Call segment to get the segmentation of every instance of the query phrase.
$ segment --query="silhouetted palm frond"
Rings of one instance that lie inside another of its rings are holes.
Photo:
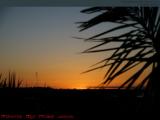
[[[140,89],[147,85],[151,87],[155,86],[157,82],[155,78],[158,74],[157,70],[160,70],[159,64],[160,62],[160,10],[156,7],[92,7],[94,8],[85,9],[80,12],[89,14],[99,12],[99,15],[85,22],[81,22],[79,27],[81,31],[85,30],[99,24],[104,22],[111,23],[115,23],[115,26],[103,32],[102,32],[83,40],[88,41],[98,42],[96,43],[98,44],[84,51],[83,53],[88,53],[107,52],[110,56],[100,61],[94,65],[100,65],[96,67],[84,72],[89,72],[98,69],[108,67],[104,78],[103,84],[107,85],[117,78],[119,75],[126,74],[136,69],[136,71],[126,79],[120,87],[124,87],[129,88],[133,87],[140,77],[142,81],[135,86]],[[116,47],[112,46],[104,48],[104,46],[111,43],[116,44]],[[147,69],[150,70],[145,77],[141,77]],[[105,37],[105,35],[110,35],[110,37]],[[114,35],[113,33],[117,33],[119,35]]]

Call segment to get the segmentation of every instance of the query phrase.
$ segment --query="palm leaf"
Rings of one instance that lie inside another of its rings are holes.
[[[156,7],[94,7],[80,11],[83,13],[92,14],[97,12],[101,13],[99,15],[89,20],[84,22],[80,22],[80,26],[79,27],[81,31],[88,29],[96,25],[100,24],[104,22],[110,23],[111,22],[118,26],[116,26],[105,31],[84,39],[86,41],[98,42],[98,44],[82,52],[85,53],[89,53],[106,52],[112,55],[111,56],[103,59],[92,66],[98,65],[103,63],[104,64],[99,66],[88,70],[84,73],[102,68],[107,67],[106,75],[105,73],[104,78],[103,84],[108,84],[112,82],[117,77],[130,71],[139,65],[144,64],[140,69],[127,79],[125,81],[120,87],[121,89],[122,87],[131,88],[146,69],[150,69],[152,64],[158,63],[160,60],[159,56],[160,52],[160,10]],[[153,78],[153,71],[151,71],[142,81],[136,88],[143,88],[146,83]],[[115,33],[118,31],[122,31],[126,29],[129,30],[125,33],[120,33],[117,36],[103,37],[105,34],[112,35],[111,33]],[[100,49],[99,48],[109,43],[116,43],[120,45],[117,47],[112,47]],[[154,69],[158,68],[156,65]]]

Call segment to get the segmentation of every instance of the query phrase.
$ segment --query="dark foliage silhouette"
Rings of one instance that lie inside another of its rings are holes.
[[[17,79],[16,74],[15,72],[8,72],[8,76],[3,76],[1,72],[0,75],[0,88],[20,88],[22,84],[22,80]]]
[[[88,38],[78,38],[87,41],[96,42],[98,44],[84,51],[83,53],[91,53],[106,52],[108,56],[94,65],[95,67],[86,71],[84,73],[103,68],[107,68],[103,83],[104,85],[108,85],[113,81],[119,76],[123,74],[127,74],[127,72],[131,71],[137,67],[139,68],[120,85],[120,89],[124,87],[128,89],[132,88],[140,77],[143,80],[139,83],[137,83],[136,88],[141,89],[145,88],[150,95],[157,95],[160,88],[160,82],[159,78],[160,68],[160,12],[158,7],[93,7],[80,11],[83,13],[89,14],[96,13],[100,13],[96,17],[84,22],[79,22],[80,26],[79,25],[80,31],[83,31],[101,23],[114,23],[113,27],[107,28],[107,30],[103,32],[98,33],[95,35]],[[109,44],[113,43],[117,45],[116,47],[112,46],[104,48],[104,46]],[[150,70],[145,77],[141,77],[144,74],[145,70]]]

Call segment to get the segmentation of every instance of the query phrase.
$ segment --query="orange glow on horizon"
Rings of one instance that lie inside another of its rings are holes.
[[[19,78],[23,80],[23,87],[48,87],[60,89],[85,89],[95,87],[101,83],[102,83],[104,74],[105,74],[106,70],[107,69],[101,70],[99,70],[91,72],[85,74],[81,74],[79,73],[83,70],[79,69],[76,69],[74,70],[70,68],[63,68],[63,70],[58,70],[54,69],[49,71],[49,70],[40,71],[39,70],[37,78],[38,77],[36,80],[36,72],[24,72],[22,76],[21,71],[17,74],[17,78]],[[109,87],[117,87],[121,85],[124,81],[125,80],[140,68],[143,64],[141,64],[133,69],[133,70],[126,73],[122,74],[119,76],[109,84]],[[137,83],[135,83],[135,86],[140,82],[142,78],[146,77],[146,75],[152,70],[149,68],[147,68],[139,79]]]

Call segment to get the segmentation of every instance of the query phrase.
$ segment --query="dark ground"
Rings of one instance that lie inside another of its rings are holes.
[[[131,114],[134,116],[138,114],[144,114],[151,113],[153,109],[149,103],[149,98],[143,98],[142,91],[140,92],[133,90],[117,90],[113,89],[105,90],[106,89],[100,90],[93,89],[83,90],[63,90],[59,89],[59,90],[47,88],[16,88],[12,89],[0,89],[0,119],[6,119],[10,117],[10,119],[16,117],[10,115],[22,115],[23,117],[18,119],[39,119],[37,118],[44,119],[70,119],[87,119],[102,118],[114,117],[114,114],[116,117],[116,113],[121,113],[122,116],[126,116],[126,114]],[[102,119],[97,119],[100,120]]]

